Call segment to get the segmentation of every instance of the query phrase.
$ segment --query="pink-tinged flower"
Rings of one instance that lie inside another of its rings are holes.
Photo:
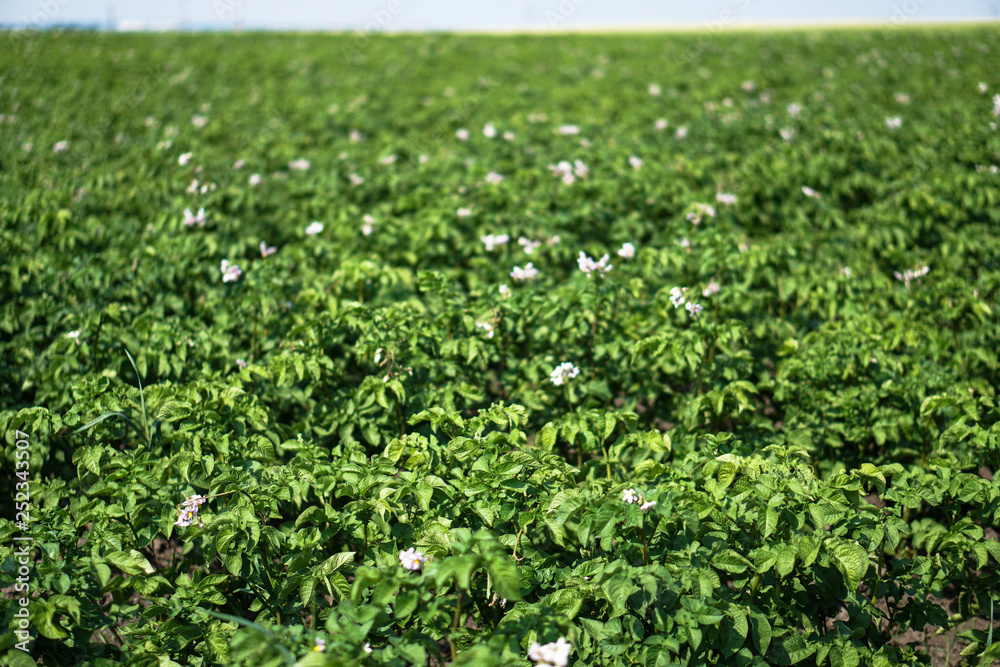
[[[691,247],[691,243],[689,239],[685,238],[681,238],[681,239],[677,241],[678,244],[681,248],[686,249],[690,252],[689,248]]]
[[[674,136],[677,139],[684,139],[688,134],[688,128],[685,126],[681,126],[675,131]]]
[[[576,135],[580,133],[580,128],[576,125],[563,125],[558,128],[558,132],[562,135],[566,136],[571,135]]]
[[[238,160],[234,162],[233,167],[234,170],[240,170],[245,165],[245,161],[242,159],[238,159]]]
[[[468,140],[470,135],[468,130],[464,128],[457,130],[455,134],[456,138],[463,142]]]
[[[662,118],[655,121],[654,126],[656,130],[661,131],[665,130],[668,125],[668,121]]]
[[[797,103],[790,103],[787,108],[787,113],[794,118],[800,118],[803,108],[801,104]]]
[[[993,100],[993,107],[992,112],[995,117],[1000,117],[1000,94],[994,95]]]
[[[521,267],[515,266],[510,275],[512,279],[519,281],[531,280],[535,278],[539,275],[539,270],[532,265],[534,263],[528,262],[523,269]]]
[[[984,94],[987,92],[988,88],[987,84],[983,82],[979,82],[977,85],[977,89],[979,93]]]
[[[713,280],[702,291],[703,297],[709,297],[719,293],[721,288],[718,283]]]
[[[497,136],[497,131],[495,127],[492,123],[488,123],[484,126],[483,133],[486,138],[493,138]]]
[[[514,132],[510,131],[505,131],[503,134],[503,139],[509,142],[514,140],[516,136]]]
[[[911,96],[906,93],[896,92],[898,93],[894,93],[894,98],[897,103],[904,104],[909,104],[911,101]]]
[[[324,226],[320,221],[315,221],[309,225],[305,228],[305,232],[307,235],[314,236],[319,234],[324,230]]]
[[[504,180],[504,176],[498,172],[492,171],[487,174],[486,178],[486,182],[490,184],[498,184]]]
[[[366,135],[356,129],[351,129],[349,135],[349,139],[351,143],[359,143],[365,140]]]
[[[807,186],[802,186],[802,191],[805,196],[812,198],[819,199],[820,195],[818,192]]]
[[[358,186],[364,183],[365,179],[354,172],[350,172],[348,175],[349,180],[353,186]]]
[[[249,177],[248,182],[250,186],[255,187],[261,182],[262,178],[260,174],[254,173]]]
[[[242,358],[238,358],[236,361],[237,365],[240,369],[245,369],[248,365],[246,361]]]
[[[654,83],[649,85],[648,91],[650,95],[655,97],[661,95],[662,91],[661,87],[657,84]]]
[[[299,158],[289,163],[289,170],[294,171],[307,170],[311,167],[311,163],[307,159]]]
[[[278,248],[273,246],[268,246],[265,241],[260,241],[260,249],[262,258],[265,258],[276,253]]]
[[[899,129],[902,125],[902,119],[898,116],[891,117],[887,117],[885,120],[885,124],[887,128],[892,129]]]
[[[190,161],[193,156],[193,152],[188,152],[180,155],[178,159],[178,164],[181,166],[186,166]]]
[[[622,501],[629,504],[634,504],[638,502],[640,497],[638,493],[634,488],[629,488],[631,489],[626,489],[623,493]]]
[[[518,239],[518,244],[521,245],[525,253],[529,255],[533,254],[535,249],[541,245],[541,241],[532,241],[523,236]]]
[[[69,147],[71,143],[67,140],[57,141],[53,146],[53,151],[56,153],[60,153],[66,151]]]
[[[633,244],[627,241],[617,252],[618,255],[625,259],[632,259],[635,255],[635,248]]]
[[[596,271],[601,278],[604,278],[608,272],[613,269],[613,265],[609,264],[610,257],[607,253],[599,260],[595,260],[587,255],[584,251],[580,251],[578,258],[578,265],[581,271],[588,275]]]
[[[841,270],[841,274],[845,277],[851,278],[850,277],[852,276],[852,272],[850,268],[848,267],[843,267]]]
[[[224,259],[221,263],[221,271],[223,275],[223,282],[234,282],[239,279],[243,271],[236,265],[230,264],[228,260]]]
[[[755,82],[751,80],[746,81],[742,82],[741,87],[745,92],[753,92],[756,88]]]
[[[180,507],[178,517],[174,525],[181,527],[187,527],[191,525],[198,514],[201,506],[207,502],[207,498],[197,494],[186,498]],[[199,527],[203,527],[203,522],[199,519]]]
[[[790,141],[794,138],[795,134],[794,129],[786,127],[781,129],[779,133],[781,137],[784,141]]]
[[[569,656],[572,650],[572,645],[567,642],[565,638],[560,637],[557,642],[553,642],[543,645],[536,642],[528,649],[528,656],[532,661],[536,663],[536,667],[567,667],[569,660]]]
[[[575,182],[576,178],[573,172],[572,165],[567,161],[562,161],[555,165],[550,164],[549,168],[553,175],[554,176],[561,178],[566,185],[571,185]]]
[[[561,386],[565,382],[578,376],[580,371],[575,365],[569,362],[564,362],[554,369],[550,375],[550,381],[557,386]]]
[[[208,120],[207,118],[199,114],[196,114],[191,117],[191,124],[198,128],[202,128],[207,124]]]
[[[422,565],[427,559],[425,555],[413,548],[400,552],[399,559],[403,568],[412,571],[419,571],[422,569]]]
[[[397,155],[391,154],[380,158],[380,163],[387,166],[394,164],[397,160]]]
[[[701,203],[697,203],[693,205],[694,210],[689,212],[686,217],[686,219],[695,225],[699,225],[705,215],[712,218],[716,217],[716,209],[710,205]]]
[[[643,163],[642,159],[638,157],[633,155],[634,156],[630,156],[628,160],[633,169],[638,170],[642,167]]]
[[[463,218],[468,217],[472,215],[472,209],[470,208],[461,207],[457,209],[456,214],[458,218]]]
[[[727,193],[717,193],[716,198],[718,202],[724,205],[730,206],[735,205],[737,201],[737,197],[735,194]]]
[[[568,185],[572,185],[576,178],[586,178],[589,174],[589,168],[580,160],[575,160],[572,164],[568,161],[564,160],[555,165],[549,165],[549,168],[553,175],[559,177]]]
[[[33,149],[33,143],[29,142],[21,143],[21,147],[24,152],[31,152]]]
[[[685,304],[686,310],[693,316],[697,316],[704,308],[699,304],[691,302]]]
[[[373,233],[374,229],[375,218],[369,214],[365,214],[363,217],[363,223],[361,227],[361,231],[365,236],[369,236]]]
[[[197,215],[193,214],[190,209],[184,209],[184,219],[183,221],[186,226],[190,227],[196,224],[203,227],[206,223],[206,217],[205,210],[202,206],[198,211]]]
[[[489,252],[494,250],[498,246],[507,244],[509,242],[510,238],[508,234],[500,234],[498,235],[488,234],[481,237],[481,240],[486,247],[485,249]]]
[[[510,288],[505,284],[501,284],[498,290],[502,297],[507,298],[510,296],[511,292]]]
[[[658,503],[655,501],[647,501],[640,506],[640,511],[647,512]]]
[[[68,332],[64,335],[69,338],[79,345],[80,343],[80,330],[76,330]]]
[[[313,648],[313,652],[326,652],[326,644],[324,640],[317,637],[315,645]]]

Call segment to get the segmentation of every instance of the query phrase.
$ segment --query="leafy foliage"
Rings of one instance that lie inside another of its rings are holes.
[[[791,32],[778,34],[518,37],[254,35],[3,34],[0,151],[0,341],[2,454],[10,470],[30,469],[33,656],[48,662],[145,665],[529,665],[529,647],[567,638],[577,665],[917,665],[930,659],[908,636],[1000,614],[1000,488],[991,473],[1000,465],[1000,334],[995,303],[1000,276],[999,136],[991,106],[1000,41],[991,27],[943,30]],[[964,632],[966,663],[988,665],[1000,652],[1000,638],[977,628]],[[0,518],[0,587],[15,582],[14,521]],[[28,458],[19,457],[14,432],[30,434]],[[538,277],[514,280],[530,261]],[[0,617],[14,629],[14,606]]]

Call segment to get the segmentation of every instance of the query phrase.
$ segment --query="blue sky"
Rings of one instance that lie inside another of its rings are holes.
[[[685,0],[404,0],[92,0],[3,0],[0,4],[0,24],[33,26],[43,28],[69,24],[104,25],[128,22],[202,28],[230,28],[235,23],[247,28],[284,29],[337,29],[402,31],[427,30],[525,29],[691,25],[697,27],[727,27],[765,22],[884,21],[906,22],[1000,17],[1000,0]]]

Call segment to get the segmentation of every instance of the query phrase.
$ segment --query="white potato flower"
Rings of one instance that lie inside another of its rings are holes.
[[[672,305],[676,308],[683,306],[686,302],[685,291],[688,289],[674,286],[670,291],[670,298]]]
[[[491,252],[498,246],[507,244],[509,242],[510,238],[508,234],[500,234],[496,235],[492,234],[488,234],[481,237],[481,241],[484,243],[486,251]]]
[[[600,260],[595,260],[587,255],[584,251],[580,251],[578,258],[578,265],[581,271],[589,275],[597,270],[601,278],[605,277],[613,268],[613,265],[609,263],[610,258],[608,254],[603,255]]]
[[[557,386],[561,386],[566,380],[576,378],[579,374],[579,369],[573,364],[569,362],[564,362],[554,369],[550,375],[550,381]]]
[[[561,637],[556,641],[543,645],[536,642],[528,649],[528,657],[536,663],[536,667],[567,667],[569,660],[569,656],[572,650],[572,645],[567,642],[565,638]]]
[[[189,227],[193,226],[196,224],[203,227],[206,223],[205,209],[202,207],[195,216],[190,209],[184,209],[184,224]]]
[[[230,264],[228,260],[223,259],[221,263],[221,271],[223,275],[223,282],[234,282],[240,278],[242,271],[236,264]]]
[[[196,494],[186,498],[179,509],[178,517],[174,525],[181,527],[187,527],[191,525],[198,514],[201,506],[207,502],[206,497]],[[199,518],[199,526],[204,525]]]
[[[422,568],[422,564],[427,560],[425,555],[413,548],[410,548],[400,553],[399,558],[401,565],[406,569],[412,571],[420,571]]]
[[[521,281],[535,279],[539,274],[539,270],[532,265],[534,263],[528,262],[523,269],[516,265],[510,274],[510,276],[515,280]]]

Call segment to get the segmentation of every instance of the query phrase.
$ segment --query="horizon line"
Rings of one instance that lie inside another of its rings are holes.
[[[106,33],[183,33],[224,32],[344,34],[355,35],[359,33],[393,35],[430,34],[542,35],[547,34],[646,34],[701,31],[719,33],[726,31],[762,31],[777,30],[859,28],[891,28],[896,29],[1000,24],[1000,17],[987,17],[979,16],[944,18],[905,17],[898,21],[891,16],[877,18],[785,19],[763,20],[736,20],[718,27],[713,21],[686,21],[674,23],[560,26],[542,25],[454,28],[372,29],[365,27],[269,27],[260,24],[238,25],[223,23],[186,23],[170,20],[119,19],[113,27],[100,22],[82,22],[59,24],[40,28],[30,24],[0,24],[0,32],[56,32],[62,30],[82,30]]]

